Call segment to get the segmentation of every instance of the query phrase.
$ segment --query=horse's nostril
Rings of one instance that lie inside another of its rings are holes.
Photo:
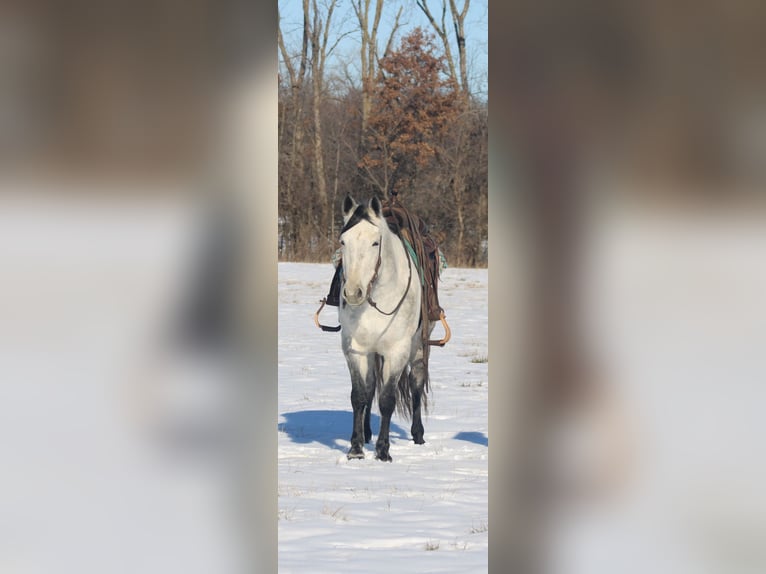
[[[357,288],[349,290],[344,289],[343,291],[344,299],[353,305],[359,305],[364,299],[364,291],[360,288]]]

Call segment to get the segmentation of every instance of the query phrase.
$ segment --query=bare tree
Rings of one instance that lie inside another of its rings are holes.
[[[375,12],[370,20],[370,10],[371,0],[354,0],[352,4],[360,26],[361,36],[361,45],[360,49],[361,61],[362,107],[361,111],[362,121],[361,138],[362,150],[364,147],[364,139],[367,129],[378,66],[378,30],[385,0],[375,0]],[[385,48],[384,55],[389,52],[394,36],[399,26],[399,20],[402,10],[401,5],[396,15],[395,22]]]
[[[303,31],[301,52],[298,58],[298,64],[297,71],[292,57],[286,48],[281,28],[281,21],[278,27],[278,45],[283,64],[288,74],[289,86],[291,95],[290,102],[291,117],[289,121],[291,131],[289,143],[279,142],[287,148],[286,153],[288,157],[285,176],[283,182],[284,205],[287,211],[283,231],[289,243],[293,244],[298,243],[299,223],[293,215],[298,212],[294,209],[296,176],[303,171],[303,148],[304,132],[302,119],[303,115],[303,90],[308,64],[308,51],[310,34],[309,15],[309,0],[303,0]]]
[[[373,84],[375,76],[377,55],[377,36],[383,5],[383,0],[376,0],[374,14],[370,20],[370,8],[371,0],[354,0],[352,4],[360,25],[361,37],[360,53],[361,61],[362,107],[361,111],[362,123],[362,134],[366,132],[367,124],[371,107]]]
[[[460,85],[464,95],[469,94],[465,42],[465,19],[471,0],[464,0],[462,9],[458,9],[455,0],[449,0],[450,12],[457,42],[459,65],[459,78],[452,52],[446,21],[447,5],[446,0],[442,0],[440,21],[438,21],[429,7],[428,0],[416,0],[417,5],[428,19],[433,29],[442,42],[448,62],[450,74],[454,81]]]
[[[337,0],[332,0],[327,8],[326,18],[323,22],[318,9],[316,0],[312,0],[311,5],[313,12],[313,23],[311,31],[312,103],[312,112],[314,133],[313,142],[314,175],[320,208],[319,218],[320,228],[324,231],[327,227],[327,221],[330,209],[328,196],[323,154],[322,124],[320,111],[324,88],[324,71],[327,54],[327,48],[330,26]]]
[[[460,84],[465,95],[469,93],[466,56],[465,18],[469,8],[470,0],[464,0],[462,9],[458,10],[455,0],[450,0],[450,8],[452,15],[458,49],[458,53],[460,74]]]

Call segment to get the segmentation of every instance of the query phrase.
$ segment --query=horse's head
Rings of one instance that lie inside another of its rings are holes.
[[[343,297],[351,306],[359,306],[366,300],[368,289],[375,275],[379,265],[383,230],[387,230],[386,224],[381,214],[382,206],[378,198],[373,196],[366,204],[358,204],[352,197],[347,195],[343,203],[343,217],[344,225],[340,237],[344,280]]]

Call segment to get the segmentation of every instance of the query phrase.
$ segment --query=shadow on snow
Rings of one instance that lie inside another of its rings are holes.
[[[455,440],[461,440],[474,443],[480,445],[484,446],[488,446],[488,437],[484,433],[473,431],[464,431],[457,433],[454,437]]]
[[[308,410],[280,414],[285,421],[278,424],[278,430],[285,433],[293,443],[305,444],[316,442],[331,448],[345,452],[348,447],[353,425],[353,415],[352,411],[330,410]],[[405,440],[410,440],[409,432],[391,420],[390,429],[390,437]],[[373,433],[372,441],[373,445],[380,425],[380,415],[371,412],[371,425]],[[336,444],[340,440],[344,444]]]

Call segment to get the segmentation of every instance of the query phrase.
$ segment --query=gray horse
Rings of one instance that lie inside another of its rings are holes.
[[[389,436],[390,419],[395,409],[402,415],[412,419],[411,433],[415,444],[424,444],[421,407],[425,407],[428,375],[424,359],[424,343],[421,331],[421,291],[418,270],[402,238],[391,230],[382,214],[382,203],[375,197],[361,205],[348,195],[343,204],[344,226],[341,231],[342,271],[341,301],[339,309],[343,351],[349,368],[352,384],[353,430],[348,459],[364,458],[363,444],[371,440],[370,413],[374,397],[377,392],[381,421],[376,447],[376,459],[391,462]],[[427,325],[430,334],[433,323]]]

